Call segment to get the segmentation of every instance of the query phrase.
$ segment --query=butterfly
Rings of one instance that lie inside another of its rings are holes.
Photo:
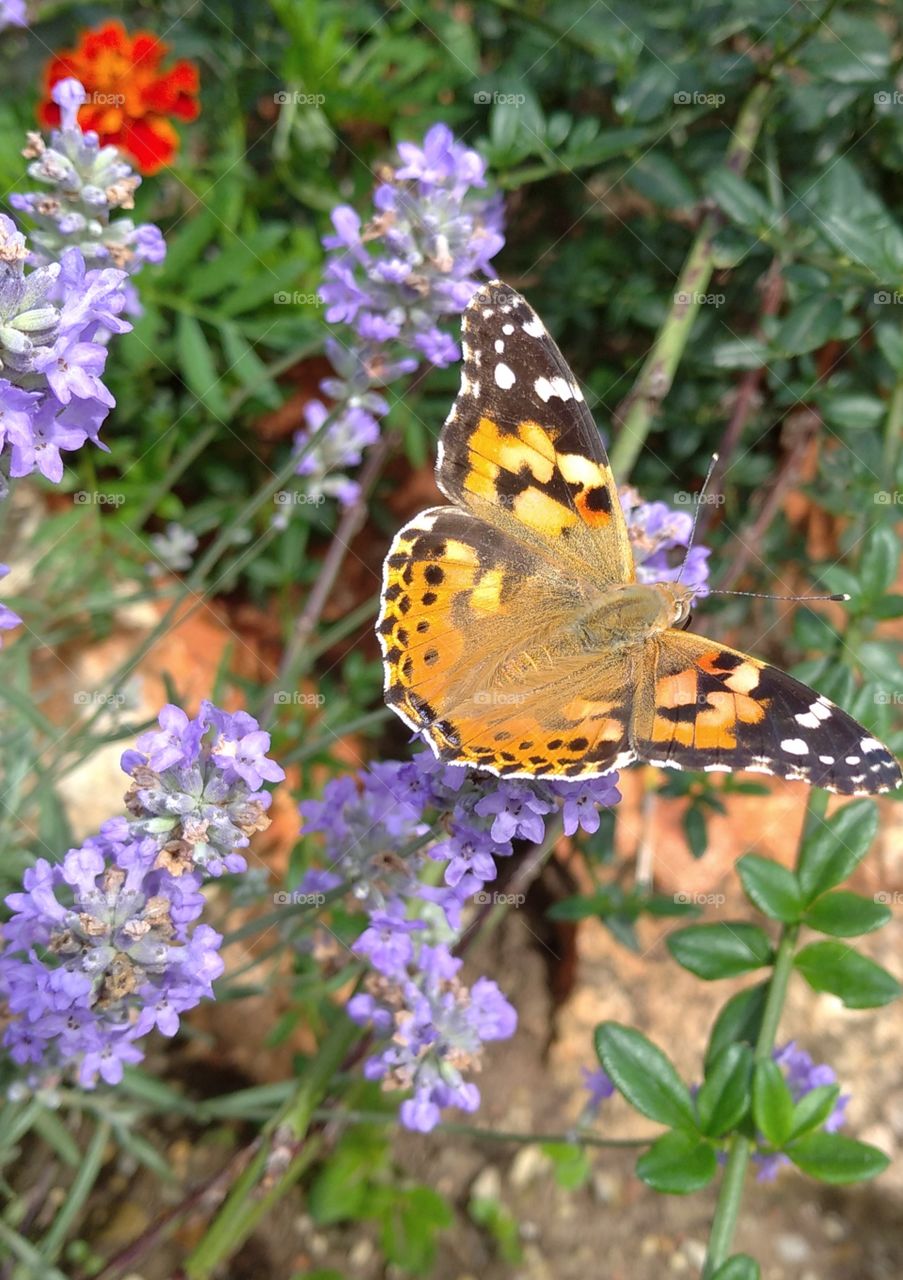
[[[676,582],[640,583],[617,490],[602,442],[575,378],[537,314],[514,289],[496,280],[479,288],[463,313],[461,388],[441,433],[436,470],[438,485],[451,504],[426,509],[397,533],[385,561],[377,631],[384,659],[386,703],[446,762],[469,765],[505,777],[587,779],[638,761],[675,769],[762,772],[857,796],[899,786],[902,771],[892,753],[839,707],[776,667],[683,628],[689,617],[693,588]]]

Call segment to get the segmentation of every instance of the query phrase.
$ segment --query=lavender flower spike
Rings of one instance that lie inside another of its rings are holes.
[[[319,294],[325,303],[327,324],[349,326],[341,345],[331,340],[326,347],[337,376],[323,380],[321,390],[333,403],[332,420],[319,437],[313,435],[327,420],[326,403],[316,399],[305,407],[305,428],[296,437],[297,447],[309,446],[298,465],[311,495],[336,497],[345,506],[356,500],[357,486],[344,472],[361,461],[362,451],[376,440],[388,404],[378,389],[414,371],[424,360],[441,367],[459,360],[459,345],[443,325],[463,311],[483,275],[491,275],[491,261],[504,244],[502,200],[485,196],[485,163],[478,153],[460,143],[445,124],[436,124],[427,132],[422,145],[400,142],[396,167],[388,169],[374,196],[374,212],[365,225],[352,207],[338,206],[332,211],[333,232],[322,240],[329,253]]]
[[[125,753],[122,764],[134,783],[126,798],[131,817],[109,819],[98,834],[54,864],[40,858],[25,874],[23,889],[5,900],[13,915],[3,929],[4,950],[0,956],[0,989],[11,1016],[2,1040],[14,1061],[25,1067],[28,1082],[37,1089],[73,1073],[84,1088],[119,1082],[125,1065],[139,1062],[144,1054],[136,1042],[155,1028],[168,1037],[177,1032],[182,1014],[213,994],[212,983],[222,973],[221,936],[208,925],[195,923],[203,910],[202,875],[244,870],[246,863],[241,853],[253,831],[267,827],[268,794],[251,790],[261,779],[280,780],[283,771],[265,755],[270,739],[245,712],[229,714],[205,701],[194,721],[172,705],[160,712],[160,729],[141,736],[137,750]]]

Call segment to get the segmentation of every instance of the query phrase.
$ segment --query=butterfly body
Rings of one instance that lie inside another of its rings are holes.
[[[694,590],[683,583],[638,583],[625,519],[601,440],[570,370],[536,314],[518,293],[497,281],[479,289],[464,313],[462,388],[442,431],[436,478],[450,505],[423,511],[398,533],[386,559],[378,634],[384,655],[386,703],[446,761],[467,764],[507,777],[592,778],[640,759],[664,767],[722,771],[749,770],[795,778],[848,794],[869,794],[899,785],[901,768],[886,747],[827,699],[769,664],[680,628],[687,620]]]

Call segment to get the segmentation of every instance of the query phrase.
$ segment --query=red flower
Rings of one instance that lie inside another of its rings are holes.
[[[169,117],[191,122],[198,114],[199,75],[196,63],[182,59],[165,72],[159,68],[170,47],[150,32],[140,31],[131,36],[117,19],[94,30],[83,32],[77,47],[54,55],[45,70],[45,97],[38,109],[39,120],[46,126],[58,126],[61,111],[48,95],[56,82],[70,76],[82,82],[89,98],[79,111],[78,122],[83,129],[97,131],[103,144],[114,144],[129,153],[140,172],[152,174],[171,161],[179,147],[179,137]]]

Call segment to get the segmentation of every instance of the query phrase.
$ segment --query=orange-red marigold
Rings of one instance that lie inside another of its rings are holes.
[[[60,109],[49,96],[54,83],[67,77],[76,77],[86,89],[89,98],[79,111],[78,122],[84,130],[96,130],[102,143],[118,145],[131,156],[140,172],[152,174],[171,161],[179,146],[179,137],[169,117],[189,122],[197,117],[199,81],[196,63],[181,59],[165,72],[159,68],[170,47],[152,33],[143,31],[130,35],[120,21],[112,20],[93,30],[83,32],[76,48],[56,53],[45,69],[45,97],[39,108],[39,120],[46,126],[56,126],[60,119]]]

